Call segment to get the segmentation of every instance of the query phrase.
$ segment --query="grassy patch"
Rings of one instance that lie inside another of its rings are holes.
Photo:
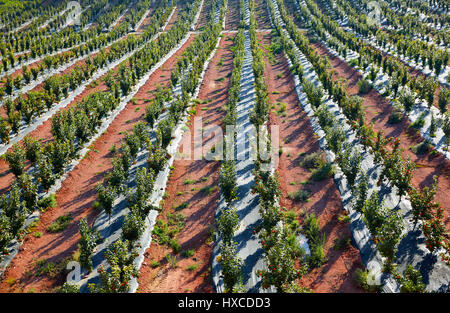
[[[35,238],[39,238],[42,237],[43,233],[41,232],[37,232],[33,233],[33,235]]]
[[[332,164],[327,162],[322,164],[321,164],[319,168],[313,170],[311,178],[315,181],[321,181],[332,176],[334,173],[334,169]]]
[[[296,201],[306,202],[308,199],[310,195],[310,193],[306,190],[305,190],[300,189],[295,192],[290,192],[288,195],[291,200]]]
[[[189,203],[187,202],[183,202],[183,203],[175,207],[176,212],[177,211],[182,210],[188,207],[189,205]]]
[[[334,243],[333,248],[336,250],[344,250],[348,248],[351,244],[351,241],[349,237],[347,236],[342,236],[344,237],[336,238],[334,241]]]
[[[191,249],[183,251],[182,256],[183,254],[183,257],[187,258],[192,257],[195,253],[194,249]]]
[[[38,205],[41,211],[44,211],[49,208],[53,208],[57,206],[57,202],[55,194],[52,194],[38,201]]]
[[[372,292],[377,290],[378,286],[371,284],[368,283],[369,277],[372,282],[376,280],[375,279],[374,275],[369,272],[369,271],[361,269],[357,269],[354,274],[353,279],[357,286],[361,287],[362,288],[366,291],[368,292]]]
[[[351,219],[349,215],[341,214],[338,216],[338,220],[339,222],[348,223],[352,220]]]
[[[197,264],[192,264],[190,265],[185,269],[192,272],[196,270],[197,270],[198,266]]]
[[[299,162],[299,165],[305,168],[311,169],[316,168],[320,165],[320,163],[325,161],[325,156],[324,152],[320,151],[306,155],[302,154],[299,156],[304,158]]]
[[[200,189],[201,192],[206,194],[209,195],[213,193],[216,188],[215,186],[207,186]]]
[[[47,231],[53,233],[60,232],[67,228],[67,227],[70,223],[72,221],[72,217],[69,212],[69,214],[58,217],[55,222],[52,223],[47,229]]]

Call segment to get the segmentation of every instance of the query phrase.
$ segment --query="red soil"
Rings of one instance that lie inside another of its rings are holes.
[[[260,29],[267,29],[271,28],[271,26],[269,17],[267,9],[267,4],[265,0],[255,0],[255,16],[258,26],[256,26]]]
[[[193,160],[175,160],[166,191],[168,196],[164,201],[163,210],[158,219],[167,221],[167,213],[178,213],[174,208],[185,202],[189,203],[188,207],[179,211],[186,216],[185,225],[175,238],[181,244],[181,251],[192,249],[196,252],[193,257],[187,258],[177,255],[178,263],[178,268],[171,268],[166,259],[166,255],[171,254],[173,250],[164,245],[159,245],[155,239],[145,253],[146,258],[141,269],[141,275],[139,279],[139,292],[213,292],[210,275],[211,271],[210,263],[213,243],[210,239],[210,230],[213,226],[216,207],[219,199],[218,179],[220,166],[219,161]],[[221,125],[221,121],[225,114],[221,107],[227,102],[230,79],[227,75],[231,73],[233,65],[232,40],[234,34],[223,37],[217,52],[214,56],[205,74],[198,98],[203,101],[196,106],[196,114],[191,117],[191,122],[194,117],[202,117],[204,124],[207,120],[213,125]],[[161,266],[154,268],[150,265],[152,260],[160,262]],[[205,187],[214,187],[213,191],[209,193],[200,190]],[[187,267],[195,264],[199,266],[193,271],[187,271]],[[192,144],[192,138],[185,136],[182,141]],[[184,184],[186,179],[197,181],[193,184]],[[193,134],[193,124],[189,123],[191,134]],[[210,138],[203,138],[204,146]],[[222,66],[217,66],[220,60],[224,62]],[[216,80],[222,77],[226,79],[222,82]],[[201,180],[207,178],[206,182]],[[207,100],[212,100],[208,104]]]
[[[156,8],[154,5],[157,2],[155,2],[151,4],[150,10],[146,16],[144,20],[137,30],[139,32],[145,30],[150,24],[152,17],[152,15]],[[117,27],[125,18],[129,12],[129,10],[121,19],[116,26]]]
[[[52,118],[50,118],[39,126],[33,131],[26,136],[30,136],[40,140],[42,144],[43,144],[53,139],[53,136],[51,132],[51,128]],[[11,184],[14,179],[14,175],[10,172],[8,163],[7,163],[2,159],[0,159],[0,177],[2,178],[0,181],[0,194],[5,193]],[[61,109],[60,111],[66,110],[73,106],[87,96],[92,93],[98,91],[108,89],[104,83],[98,85],[92,84],[88,85],[83,92],[79,95],[70,103],[66,107]],[[42,90],[42,84],[40,84],[34,88],[33,87],[33,91]],[[2,115],[6,115],[5,109],[3,106],[0,110]],[[86,61],[81,60],[75,64],[80,65]],[[102,82],[103,75],[96,82]],[[70,69],[66,69],[63,73],[70,71]],[[114,70],[118,70],[117,66]],[[23,140],[19,142],[20,144]]]
[[[450,223],[450,161],[440,153],[433,155],[426,154],[418,155],[409,150],[410,147],[416,145],[424,140],[420,133],[408,130],[410,123],[407,118],[403,118],[402,122],[397,124],[387,124],[388,119],[393,108],[386,99],[373,89],[367,95],[359,95],[364,99],[363,104],[365,109],[367,122],[372,121],[374,122],[373,128],[377,131],[382,130],[386,137],[395,137],[400,139],[400,146],[404,150],[402,154],[404,158],[409,157],[418,165],[413,177],[412,183],[415,188],[423,188],[432,184],[434,175],[438,177],[438,189],[435,200],[441,204],[444,209],[444,221],[448,230]],[[350,95],[358,94],[357,81],[362,78],[359,73],[345,62],[330,54],[328,50],[321,44],[317,43],[312,46],[322,55],[327,55],[335,73],[336,79],[343,79],[347,81],[348,86],[347,90]]]
[[[240,19],[240,15],[239,0],[229,0],[228,3],[227,13],[225,23],[225,30],[237,30],[239,26]]]
[[[201,30],[201,28],[205,27],[209,19],[210,15],[211,7],[211,3],[208,1],[204,1],[198,21],[195,28],[197,30]]]
[[[283,1],[286,9],[286,11],[289,16],[298,27],[303,28],[303,27],[298,20],[294,17],[296,14],[296,10],[294,2],[295,0],[285,0]]]
[[[175,8],[174,12],[165,29],[163,30],[166,31],[167,31],[171,29],[176,23],[178,18],[178,14],[179,14],[181,8],[179,2]]]
[[[95,82],[88,85],[86,87],[80,95],[76,96],[74,100],[65,107],[59,110],[62,111],[69,109],[75,105],[90,94],[99,91],[104,91],[108,89],[103,80],[106,74],[97,79]],[[38,127],[27,135],[40,140],[42,144],[46,143],[54,139],[51,130],[52,118],[50,118]],[[9,170],[9,165],[4,160],[0,158],[0,177],[2,178],[0,181],[0,195],[6,192],[9,188],[14,179],[14,175]],[[69,72],[77,66],[81,67],[85,63],[85,59],[79,61],[64,71],[56,75],[60,76]],[[38,84],[32,91],[42,90],[42,84]],[[7,115],[4,107],[0,107],[0,114]],[[116,73],[120,65],[119,65],[112,69]],[[90,56],[94,56],[97,54],[93,54]],[[21,144],[23,141],[19,141]],[[127,61],[125,61],[126,65]]]
[[[63,283],[64,277],[60,274],[53,278],[46,275],[32,275],[36,270],[34,260],[39,259],[45,259],[52,262],[60,262],[71,255],[76,250],[79,239],[78,222],[82,217],[87,217],[91,224],[99,212],[93,209],[92,205],[96,198],[95,186],[112,167],[112,156],[109,150],[113,145],[120,146],[126,133],[131,130],[134,124],[142,120],[144,115],[145,101],[160,84],[167,85],[170,79],[170,70],[174,68],[177,59],[193,40],[192,35],[182,48],[160,68],[156,70],[147,82],[138,92],[135,97],[137,101],[136,106],[129,102],[126,108],[120,113],[102,136],[92,145],[91,150],[87,155],[69,174],[62,187],[56,194],[58,206],[43,213],[39,224],[35,230],[43,233],[42,237],[36,238],[30,234],[26,238],[19,252],[3,275],[0,285],[0,292],[25,292],[32,289],[41,292],[49,292]],[[61,232],[53,234],[46,231],[47,227],[59,217],[68,213],[72,214],[73,219],[69,226]],[[15,282],[10,284],[6,282]]]
[[[342,201],[338,190],[332,178],[328,178],[322,181],[314,182],[311,178],[311,172],[299,165],[301,153],[309,154],[319,150],[317,137],[314,133],[307,115],[301,108],[295,89],[294,80],[285,57],[281,54],[275,56],[276,62],[270,63],[266,57],[265,78],[268,87],[269,99],[274,107],[270,114],[269,124],[279,126],[280,142],[283,152],[280,157],[278,169],[282,193],[279,205],[287,210],[294,210],[302,221],[304,214],[314,212],[319,219],[321,232],[326,235],[325,252],[328,262],[321,267],[314,269],[302,278],[300,285],[311,289],[315,292],[361,292],[361,289],[356,286],[353,281],[353,275],[356,269],[361,267],[361,262],[359,251],[351,245],[342,251],[333,249],[334,240],[345,237],[349,239],[351,235],[349,225],[338,221],[338,216],[345,213],[342,207]],[[288,195],[300,189],[304,189],[310,192],[309,202],[302,203],[291,200]],[[271,45],[271,35],[259,33],[257,37],[262,39],[262,45]],[[279,108],[278,102],[286,103],[285,115],[276,112]],[[284,141],[289,137],[289,143]],[[282,74],[280,78],[276,76]]]

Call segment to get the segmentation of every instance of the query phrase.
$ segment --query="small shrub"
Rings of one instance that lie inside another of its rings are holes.
[[[198,266],[197,264],[192,264],[190,265],[185,269],[192,272],[196,270],[197,270]]]
[[[357,83],[359,93],[362,94],[366,94],[374,87],[368,81],[364,79],[360,79]]]
[[[55,222],[52,223],[47,229],[48,232],[53,233],[60,232],[67,228],[67,227],[70,223],[72,221],[72,217],[70,213],[69,214],[61,216],[58,217]]]
[[[295,192],[290,192],[288,195],[291,200],[296,201],[306,202],[308,199],[310,195],[308,191],[300,189],[301,190],[299,190]]]
[[[65,282],[62,287],[61,287],[55,292],[60,293],[78,293],[80,292],[80,288],[78,285]]]
[[[177,262],[178,264],[177,257],[174,255],[168,254],[167,256],[166,254],[166,259],[168,263],[169,263],[172,268],[176,268],[178,266]]]
[[[334,243],[333,248],[336,250],[344,250],[348,248],[351,244],[351,240],[350,237],[346,236],[342,236],[344,237],[336,238],[334,241]]]
[[[325,153],[322,151],[318,151],[313,153],[312,153],[305,156],[299,163],[302,167],[310,169],[319,167],[321,163],[325,162]]]
[[[57,204],[56,195],[54,194],[49,195],[49,196],[42,199],[38,201],[38,205],[41,210],[44,211],[49,208],[53,208],[57,206]]]
[[[37,232],[33,233],[33,235],[35,238],[39,238],[42,237],[43,233],[41,232]]]
[[[432,149],[432,145],[431,144],[428,140],[425,140],[420,143],[414,146],[412,146],[411,145],[410,150],[416,154],[423,154],[427,153]]]
[[[373,292],[377,290],[378,288],[378,285],[368,284],[370,278],[370,281],[375,281],[374,276],[375,275],[369,272],[369,271],[361,269],[357,269],[354,274],[353,278],[356,284],[363,289],[368,292]]]
[[[174,253],[178,253],[180,251],[181,247],[180,243],[175,239],[174,238],[169,241],[169,245],[172,249]]]
[[[192,257],[195,253],[195,250],[194,249],[191,249],[183,251],[182,255],[186,258]]]
[[[312,171],[312,176],[311,176],[314,181],[321,181],[330,177],[334,175],[334,168],[332,164],[333,163],[324,162],[326,163],[322,163],[320,167]]]
[[[413,265],[408,264],[405,270],[404,274],[405,275],[398,280],[401,285],[400,289],[402,293],[423,293],[427,291],[425,291],[426,285],[422,282],[422,277],[419,270],[415,270],[412,266]]]
[[[400,107],[394,105],[394,107],[388,119],[387,123],[390,124],[395,124],[400,123],[403,119],[403,113]]]
[[[338,221],[340,222],[347,223],[351,222],[351,220],[350,216],[345,214],[342,214],[338,216]]]

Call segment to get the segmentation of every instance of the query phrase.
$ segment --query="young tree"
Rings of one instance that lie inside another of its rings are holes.
[[[37,163],[37,167],[38,171],[35,175],[38,180],[41,184],[45,191],[51,188],[56,180],[56,176],[55,176],[52,163],[46,155],[45,155],[41,157],[40,157]]]
[[[105,211],[109,216],[112,212],[113,204],[115,199],[117,195],[115,190],[114,187],[107,185],[105,186],[101,183],[99,183],[96,188],[98,199],[100,205]]]
[[[32,177],[30,175],[23,173],[18,179],[18,183],[22,191],[22,198],[24,199],[26,206],[29,210],[33,210],[37,205],[38,201],[37,196],[38,187],[37,186],[33,181]]]
[[[92,293],[125,293],[129,291],[129,283],[132,277],[138,277],[139,272],[134,265],[133,262],[138,253],[135,249],[129,250],[128,248],[130,245],[128,241],[124,241],[118,240],[112,244],[106,252],[105,257],[110,267],[109,271],[105,270],[102,265],[98,271],[100,275],[100,284],[90,284],[88,287]]]
[[[86,218],[82,218],[79,223],[79,231],[81,236],[79,245],[80,249],[80,262],[81,266],[90,271],[92,270],[92,261],[91,257],[94,250],[100,237],[99,233],[91,228],[89,226]]]
[[[231,205],[233,200],[236,199],[237,195],[236,172],[234,160],[228,160],[223,162],[220,170],[219,181],[219,185],[222,193],[229,207]]]
[[[220,263],[221,265],[225,288],[225,292],[232,292],[235,286],[238,282],[241,276],[241,272],[243,265],[243,261],[237,255],[237,245],[233,241],[229,243],[223,243],[220,248],[221,253],[220,256]]]
[[[10,169],[13,174],[17,177],[23,174],[25,166],[26,156],[25,150],[18,144],[17,143],[13,145],[12,149],[8,150],[5,154],[5,159],[9,164]]]
[[[239,218],[235,208],[225,208],[221,213],[219,217],[216,222],[218,231],[224,243],[228,244],[231,243],[234,233],[238,229],[239,223]]]
[[[443,114],[443,115],[447,112],[450,98],[450,91],[448,88],[442,87],[440,89],[439,95],[439,99],[438,103],[441,114]]]
[[[30,136],[26,136],[24,140],[24,145],[26,157],[30,162],[35,163],[37,162],[40,156],[41,152],[41,145],[39,141],[35,138]]]
[[[401,238],[404,227],[402,219],[396,212],[392,211],[384,214],[383,221],[377,232],[377,243],[379,251],[382,256],[386,257],[386,263],[384,264],[386,272],[391,272],[394,258],[397,250],[397,246]]]

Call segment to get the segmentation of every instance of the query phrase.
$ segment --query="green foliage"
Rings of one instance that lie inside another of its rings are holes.
[[[216,222],[218,232],[222,239],[224,243],[230,243],[233,237],[234,233],[239,227],[239,217],[235,208],[228,208],[223,210]]]
[[[426,286],[422,280],[422,276],[419,271],[414,269],[412,265],[408,264],[403,275],[404,276],[399,279],[399,282],[401,285],[400,289],[402,293],[424,293],[427,291],[425,290]]]
[[[360,269],[356,269],[355,273],[353,278],[357,285],[362,288],[367,292],[373,292],[377,290],[379,286],[373,284],[372,282],[376,281],[375,280],[374,274],[373,274],[367,270]]]
[[[320,233],[319,219],[314,215],[316,214],[312,213],[307,215],[304,223],[304,232],[306,236],[309,240],[311,254],[308,258],[308,262],[311,267],[319,267],[323,265],[327,260],[325,253],[324,254],[325,235]]]
[[[33,183],[33,179],[30,175],[24,173],[24,174],[20,175],[17,181],[17,182],[21,189],[22,197],[25,203],[26,207],[30,210],[34,210],[38,203],[37,192],[38,192],[38,188],[34,182]]]
[[[368,81],[364,79],[359,79],[357,83],[359,93],[362,94],[367,94],[373,87]]]
[[[50,195],[38,201],[38,205],[41,210],[44,211],[49,208],[53,208],[57,206],[56,194],[50,194]]]
[[[67,228],[67,227],[70,223],[72,221],[72,217],[71,214],[66,214],[68,215],[59,216],[47,229],[47,231],[53,233],[60,232]]]
[[[232,242],[223,243],[220,248],[221,253],[220,256],[220,263],[221,265],[225,288],[225,292],[230,292],[238,282],[241,275],[241,271],[243,266],[243,262],[237,255],[237,249],[236,244]]]
[[[353,148],[353,146],[349,144],[345,144],[342,152],[338,152],[338,162],[340,167],[342,171],[346,177],[350,188],[353,189],[357,175],[360,169],[360,165],[362,158],[361,153]]]
[[[324,163],[325,161],[325,153],[322,151],[317,151],[313,153],[311,153],[303,157],[299,163],[300,166],[310,169],[320,167],[320,165]]]
[[[97,194],[98,198],[98,204],[99,202],[101,208],[103,208],[106,212],[109,216],[112,212],[113,204],[116,197],[117,196],[114,187],[108,185],[104,186],[101,182],[96,187]]]
[[[100,236],[98,232],[89,227],[88,223],[86,218],[82,218],[79,223],[79,231],[81,236],[79,245],[80,251],[80,255],[79,260],[82,267],[91,271],[92,269],[92,261],[91,257],[94,250],[100,238]]]
[[[62,287],[57,290],[58,293],[78,293],[80,292],[80,288],[78,285],[65,282]]]
[[[41,151],[41,146],[39,141],[32,137],[27,136],[24,140],[24,145],[26,157],[30,162],[35,163],[39,158]]]
[[[136,206],[131,207],[129,213],[125,217],[122,228],[122,235],[124,239],[133,242],[139,239],[145,229],[145,221],[141,216],[139,210],[140,209]]]
[[[236,199],[237,195],[236,172],[234,159],[229,161],[224,161],[221,166],[219,178],[219,186],[224,197],[226,201],[229,206],[231,205],[232,201]]]
[[[128,241],[124,241],[118,240],[112,244],[105,253],[105,257],[109,266],[109,270],[105,270],[103,266],[99,268],[100,280],[100,284],[90,284],[88,287],[92,293],[125,293],[129,291],[129,283],[132,277],[138,277],[139,272],[133,264],[134,258],[138,255],[134,248],[129,249],[130,245]]]
[[[326,162],[321,162],[321,163],[318,168],[314,169],[312,172],[311,178],[315,181],[321,181],[328,178],[333,176],[334,174],[334,168],[332,163]]]
[[[14,144],[12,148],[5,153],[5,159],[9,164],[10,169],[13,174],[17,177],[18,177],[22,174],[23,174],[25,166],[26,156],[25,150],[18,144]]]
[[[310,195],[309,191],[301,189],[300,189],[295,192],[290,192],[288,195],[291,200],[295,201],[306,202],[308,199]]]

